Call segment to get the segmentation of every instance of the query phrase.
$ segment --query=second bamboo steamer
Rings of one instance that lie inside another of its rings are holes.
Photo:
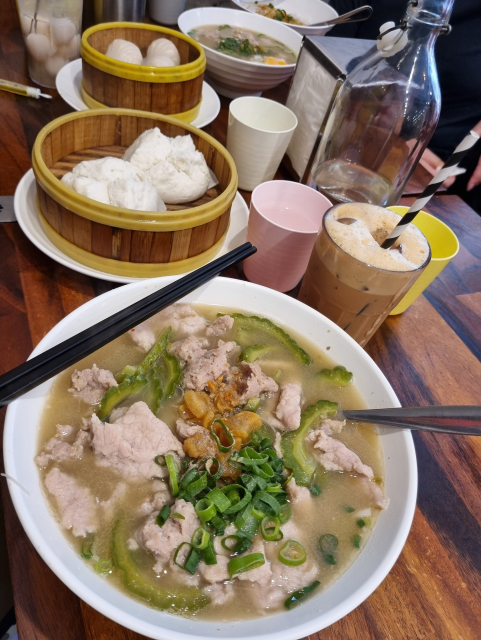
[[[126,108],[152,112],[175,117],[185,122],[192,122],[199,114],[202,97],[202,89],[206,60],[203,48],[191,38],[179,32],[166,28],[147,24],[114,22],[96,25],[85,31],[82,37],[80,51],[82,59],[82,97],[89,108]],[[165,38],[174,43],[180,53],[181,65],[172,67],[152,67],[121,62],[105,55],[110,44],[116,39],[125,39],[137,45],[145,57],[149,45],[158,38]]]

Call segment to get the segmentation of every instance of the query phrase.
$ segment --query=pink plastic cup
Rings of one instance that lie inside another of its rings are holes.
[[[263,183],[255,188],[252,195],[247,233],[247,240],[257,247],[258,252],[244,261],[244,273],[249,280],[281,292],[289,291],[297,285],[306,270],[311,253],[322,222],[323,215],[333,205],[328,199],[314,189],[295,182],[275,180]]]

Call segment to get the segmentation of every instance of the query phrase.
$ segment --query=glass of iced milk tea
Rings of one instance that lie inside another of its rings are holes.
[[[321,231],[316,241],[300,291],[299,300],[316,309],[343,329],[362,346],[366,344],[387,316],[421,274],[432,258],[429,243],[421,232],[411,223],[390,250],[381,249],[380,244],[399,221],[399,215],[384,208],[368,204],[346,203],[333,206],[325,214]]]

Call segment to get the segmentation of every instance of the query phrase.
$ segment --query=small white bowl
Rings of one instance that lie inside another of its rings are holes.
[[[53,378],[29,392],[9,406],[6,416],[4,434],[4,457],[6,473],[22,485],[23,489],[9,478],[8,487],[18,516],[31,542],[52,571],[79,597],[99,612],[118,623],[147,637],[157,640],[296,640],[325,628],[349,613],[368,597],[386,577],[400,553],[407,538],[414,514],[417,488],[417,468],[413,442],[409,430],[380,429],[385,465],[385,491],[391,502],[386,512],[381,513],[372,534],[355,562],[336,582],[301,606],[275,615],[237,622],[218,622],[190,619],[155,610],[127,596],[89,568],[69,543],[48,508],[39,481],[39,473],[35,463],[40,418],[48,394],[53,384]],[[185,297],[184,301],[235,308],[267,317],[300,333],[322,350],[330,346],[329,357],[352,370],[359,391],[370,408],[399,406],[399,401],[384,375],[362,348],[340,328],[311,308],[281,293],[247,282],[225,278],[216,278]],[[38,354],[174,281],[175,276],[141,281],[111,290],[76,309],[53,328],[38,345],[31,356]]]
[[[263,63],[243,60],[224,54],[203,45],[207,60],[206,76],[209,82],[218,93],[230,98],[235,98],[247,95],[259,96],[262,92],[280,84],[293,75],[296,64],[282,65],[271,65]],[[198,27],[208,25],[218,25],[227,24],[266,34],[281,42],[292,50],[298,56],[302,42],[302,37],[282,23],[248,12],[221,8],[207,7],[203,8],[192,9],[181,14],[178,21],[179,28],[185,34]]]
[[[335,9],[321,0],[295,0],[295,8],[289,9],[288,13],[290,13],[305,25],[299,25],[287,23],[281,23],[286,25],[300,34],[305,35],[324,35],[333,28],[333,26],[321,27],[311,27],[307,25],[327,21],[338,17],[339,15]],[[253,0],[230,0],[232,4],[246,11],[256,14]],[[258,4],[271,4],[276,8],[285,0],[259,0]]]

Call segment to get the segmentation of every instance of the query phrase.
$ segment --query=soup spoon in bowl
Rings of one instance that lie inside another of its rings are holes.
[[[427,431],[460,435],[481,435],[481,406],[464,405],[460,406],[436,406],[356,410],[343,410],[344,418],[355,421],[372,423],[396,428]]]

